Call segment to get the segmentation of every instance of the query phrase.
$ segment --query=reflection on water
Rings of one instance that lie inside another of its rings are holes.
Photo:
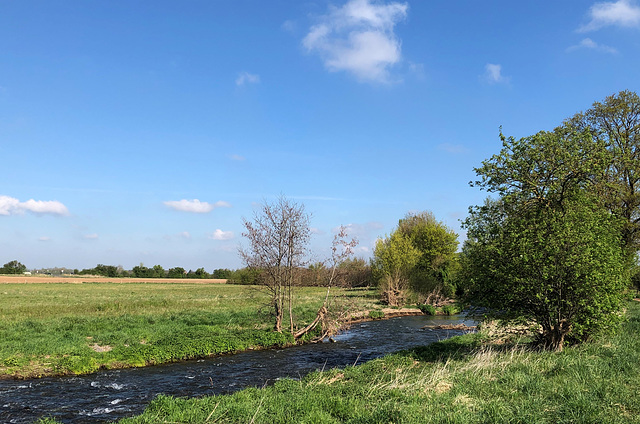
[[[0,381],[0,421],[11,423],[29,423],[40,417],[49,416],[65,423],[86,423],[107,422],[141,413],[147,404],[159,394],[178,396],[197,396],[228,393],[252,386],[263,386],[283,377],[300,378],[311,371],[357,364],[400,350],[428,344],[463,332],[458,330],[424,330],[423,326],[447,323],[473,323],[457,317],[438,317],[414,316],[354,324],[349,330],[335,338],[335,343],[313,344],[289,348],[246,352],[222,357],[143,368],[107,371],[85,376],[53,378],[26,381]]]

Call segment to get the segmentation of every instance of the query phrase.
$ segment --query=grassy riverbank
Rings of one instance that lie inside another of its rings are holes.
[[[231,395],[189,399],[162,397],[155,399],[142,416],[119,421],[123,424],[161,423],[387,423],[640,423],[640,303],[632,302],[627,312],[628,320],[618,334],[559,352],[532,352],[521,346],[491,345],[475,334],[458,337],[429,346],[375,360],[360,366],[314,373],[299,381],[283,380],[265,389],[247,389]]]
[[[142,366],[263,347],[292,343],[291,336],[271,332],[272,323],[267,311],[268,296],[254,287],[219,284],[186,284],[99,283],[65,284],[48,283],[0,284],[0,378],[23,378],[50,375],[91,373],[99,369]],[[325,290],[321,288],[302,288],[297,292],[294,315],[299,323],[310,322],[324,299]],[[351,304],[354,310],[380,309],[375,292],[366,290],[335,290],[339,301]]]

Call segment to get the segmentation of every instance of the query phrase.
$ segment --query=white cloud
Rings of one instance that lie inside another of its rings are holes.
[[[223,201],[219,201],[213,204],[206,202],[202,202],[198,199],[186,200],[188,199],[183,199],[179,201],[167,201],[163,202],[166,206],[172,209],[179,211],[195,213],[207,213],[212,211],[213,209],[221,207],[232,207],[229,203]]]
[[[615,54],[618,52],[615,48],[594,42],[591,38],[585,38],[578,44],[570,47],[565,50],[569,52],[581,49],[587,49],[594,50],[607,53]]]
[[[247,159],[243,156],[236,154],[234,154],[230,156],[231,159],[235,161],[243,161]]]
[[[59,201],[37,201],[33,199],[28,200],[25,202],[20,202],[18,199],[7,196],[0,196],[0,214],[5,216],[17,214],[22,214],[27,211],[37,214],[48,214],[65,216],[69,214],[67,207]]]
[[[254,84],[260,82],[260,76],[256,74],[251,74],[247,72],[241,72],[238,76],[235,81],[236,85],[241,86],[245,84],[246,83],[250,83]]]
[[[38,240],[44,242],[52,241],[51,240],[51,238],[47,236],[43,236],[38,239]]]
[[[220,229],[216,229],[213,233],[209,235],[209,238],[215,240],[229,240],[234,238],[234,233],[231,231],[224,231]]]
[[[617,26],[630,28],[633,27],[640,27],[640,8],[633,1],[627,0],[619,0],[615,2],[607,2],[597,3],[592,6],[589,11],[590,21],[582,27],[578,28],[578,32],[585,32],[594,31],[607,26]]]
[[[85,239],[90,240],[95,240],[99,238],[98,234],[96,233],[92,233],[90,234],[86,234],[82,237]]]
[[[304,47],[310,52],[317,52],[322,57],[325,66],[330,72],[345,71],[352,73],[361,81],[378,82],[390,82],[389,68],[401,60],[401,42],[394,32],[394,26],[407,16],[408,4],[393,2],[388,4],[373,0],[351,0],[339,8],[332,8],[329,14],[322,17],[321,23],[312,26],[302,42]]]
[[[498,64],[493,64],[487,63],[485,66],[485,71],[484,78],[487,82],[491,84],[502,83],[508,83],[510,78],[502,75],[502,65]]]
[[[189,239],[191,238],[191,234],[187,231],[186,231],[179,233],[178,236],[184,239]]]

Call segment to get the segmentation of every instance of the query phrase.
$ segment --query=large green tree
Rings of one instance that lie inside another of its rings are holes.
[[[4,264],[4,265],[0,270],[0,274],[22,274],[27,271],[27,270],[26,266],[16,260],[14,260]]]
[[[449,296],[453,294],[452,279],[452,274],[456,266],[456,253],[458,246],[458,237],[457,233],[435,218],[432,212],[427,211],[419,213],[408,213],[399,223],[397,231],[407,236],[413,245],[420,253],[418,261],[412,270],[410,278],[412,290],[424,295],[437,291]]]
[[[409,237],[405,234],[395,230],[391,235],[383,239],[378,239],[375,246],[373,262],[372,263],[379,281],[378,282],[381,293],[382,300],[386,303],[392,306],[398,306],[404,303],[408,294],[410,277],[413,269],[417,264],[420,258],[420,253],[417,248],[413,246]]]
[[[431,212],[426,211],[421,213],[410,213],[400,220],[398,226],[388,237],[378,240],[374,253],[373,267],[377,275],[381,289],[383,300],[393,305],[402,303],[410,291],[424,299],[434,292],[450,295],[454,293],[450,285],[451,272],[455,265],[458,242],[456,233],[441,222],[437,221]]]
[[[640,96],[634,92],[626,90],[605,98],[604,102],[596,102],[587,110],[576,115],[564,122],[563,126],[590,134],[593,144],[604,144],[611,157],[598,180],[597,195],[614,215],[623,219],[622,241],[628,255],[633,258],[640,247]]]
[[[625,278],[620,221],[604,207],[595,190],[598,180],[610,162],[610,153],[602,140],[593,140],[588,129],[579,131],[575,128],[561,127],[552,132],[543,132],[518,140],[502,136],[503,148],[500,153],[483,162],[476,172],[480,179],[473,184],[498,195],[497,199],[487,201],[484,206],[473,208],[465,224],[468,231],[468,239],[463,249],[462,262],[469,280],[468,298],[474,305],[486,308],[489,314],[507,320],[525,320],[539,324],[542,330],[541,340],[547,348],[561,350],[567,336],[577,340],[585,339],[596,331],[614,324],[620,310]]]

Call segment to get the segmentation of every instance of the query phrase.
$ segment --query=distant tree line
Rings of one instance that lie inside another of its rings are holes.
[[[165,270],[160,264],[149,268],[143,265],[135,266],[130,270],[126,270],[121,266],[99,264],[95,267],[81,270],[74,270],[75,275],[96,275],[117,278],[173,278],[196,279],[226,279],[228,283],[233,284],[251,285],[260,284],[264,277],[262,270],[253,268],[242,268],[234,270],[223,268],[214,270],[210,273],[203,268],[199,268],[195,270],[186,270],[182,267],[176,267]],[[372,285],[371,267],[368,262],[360,258],[350,258],[339,265],[337,270],[336,285],[342,287],[363,287]],[[321,286],[326,279],[326,274],[331,271],[322,263],[318,263],[296,269],[294,275],[294,286]]]
[[[96,267],[82,270],[74,270],[74,274],[81,275],[96,275],[108,277],[116,277],[125,278],[129,277],[138,278],[169,278],[202,279],[227,279],[233,272],[226,269],[217,269],[210,273],[203,268],[199,268],[194,271],[192,270],[187,271],[182,267],[174,267],[166,270],[160,265],[155,265],[152,267],[147,267],[142,264],[134,267],[130,270],[126,270],[121,266],[98,264]]]

